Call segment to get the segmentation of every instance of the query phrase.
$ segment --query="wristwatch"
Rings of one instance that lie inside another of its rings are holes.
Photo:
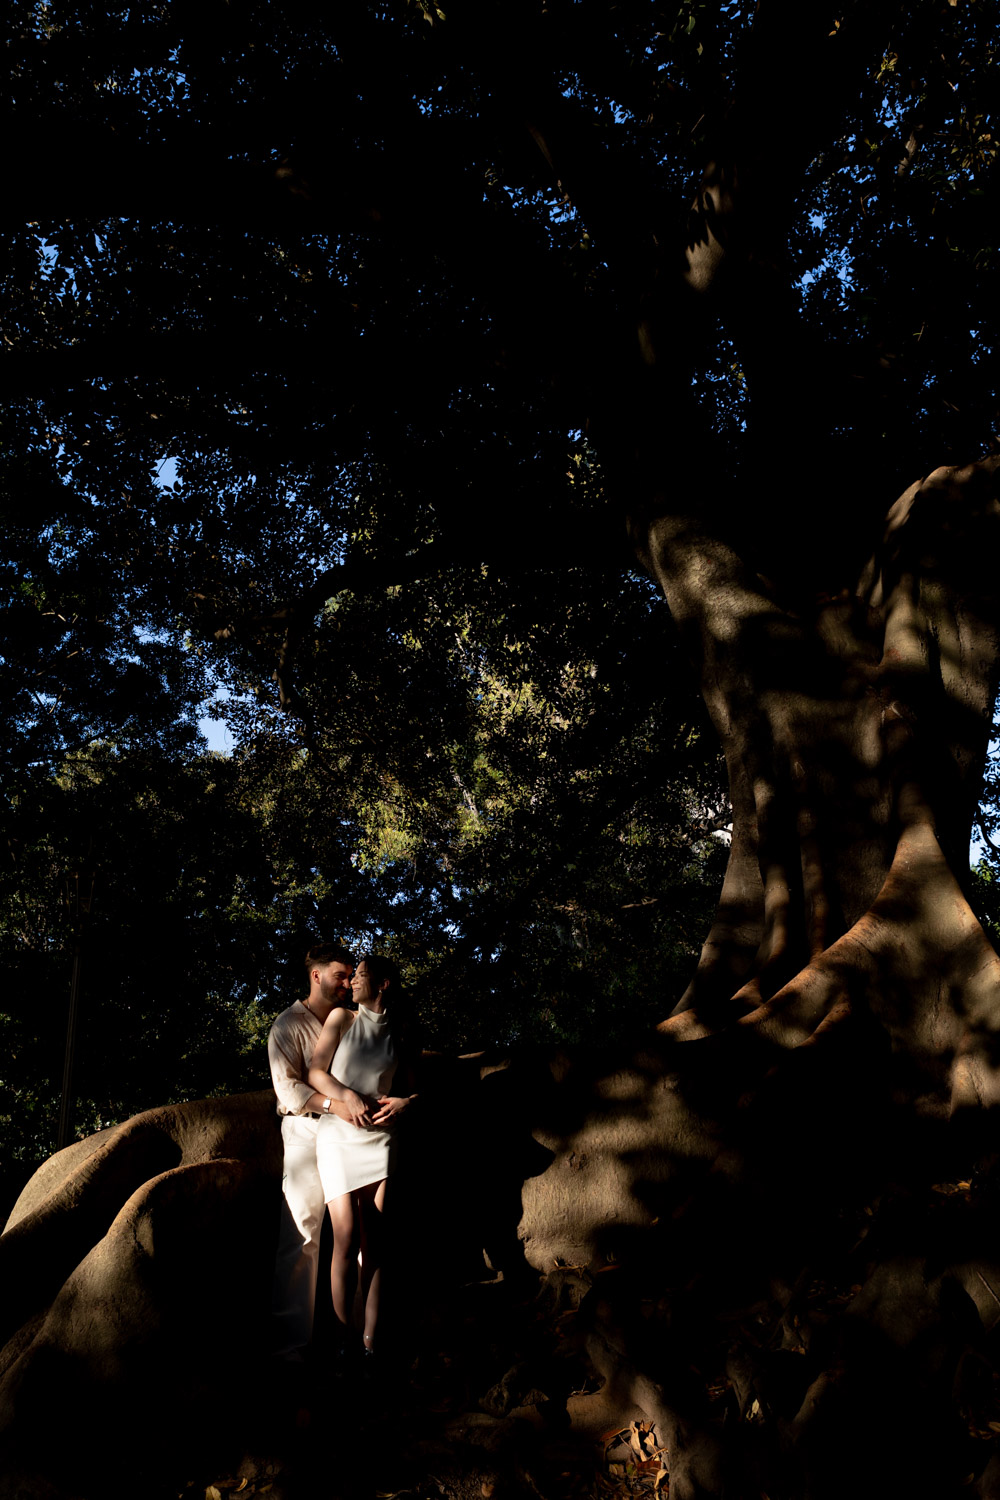
[[[329,1113],[333,1102],[331,1098],[325,1097],[322,1109],[324,1113]]]

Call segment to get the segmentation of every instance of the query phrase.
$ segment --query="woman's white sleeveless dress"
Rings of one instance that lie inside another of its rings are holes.
[[[380,1127],[359,1128],[333,1114],[325,1114],[319,1120],[316,1140],[317,1162],[326,1202],[387,1177],[392,1169],[395,1143],[393,1130]],[[360,1094],[373,1098],[388,1093],[397,1067],[397,1059],[386,1015],[369,1009],[361,1003],[350,1027],[341,1039],[328,1070],[340,1082]]]

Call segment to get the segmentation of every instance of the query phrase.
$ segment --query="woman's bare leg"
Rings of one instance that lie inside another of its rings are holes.
[[[384,1216],[386,1192],[386,1179],[374,1184],[369,1184],[357,1194],[361,1232],[361,1287],[364,1312],[364,1347],[369,1350],[373,1349],[379,1310],[385,1230]]]
[[[350,1330],[357,1275],[357,1245],[356,1240],[357,1218],[351,1194],[344,1194],[329,1201],[327,1205],[333,1231],[333,1248],[331,1264],[331,1293],[334,1312],[342,1338],[346,1342]]]

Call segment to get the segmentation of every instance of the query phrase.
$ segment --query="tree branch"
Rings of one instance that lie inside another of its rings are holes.
[[[331,599],[343,591],[360,592],[410,584],[456,567],[482,565],[506,574],[581,566],[620,572],[634,566],[624,529],[597,526],[577,529],[572,538],[554,542],[550,549],[527,546],[520,537],[493,538],[492,546],[483,547],[480,533],[428,544],[405,555],[391,559],[355,557],[324,570],[304,592],[264,615],[249,616],[232,623],[211,629],[212,638],[221,643],[255,632],[285,628],[275,674],[281,707],[290,709],[297,699],[292,676],[295,658],[308,624]]]

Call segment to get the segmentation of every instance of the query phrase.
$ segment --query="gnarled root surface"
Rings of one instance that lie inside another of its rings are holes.
[[[64,1149],[43,1165],[25,1188],[0,1239],[0,1316],[4,1341],[0,1354],[0,1494],[22,1497],[89,1494],[171,1471],[178,1456],[191,1461],[225,1427],[246,1391],[245,1372],[265,1336],[266,1303],[261,1306],[259,1284],[268,1282],[273,1261],[281,1154],[270,1092],[156,1109]]]

